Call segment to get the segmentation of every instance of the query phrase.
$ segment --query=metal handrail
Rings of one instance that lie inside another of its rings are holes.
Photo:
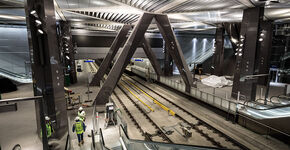
[[[239,114],[239,115],[244,117],[260,125],[272,130],[282,134],[288,137],[290,137],[290,134],[288,134],[284,132],[272,127],[257,121],[245,115],[241,114]]]
[[[65,150],[69,150],[70,146],[69,148],[69,139],[70,137],[68,133],[66,141]]]
[[[17,98],[5,99],[1,99],[0,102],[1,103],[13,102],[26,101],[35,100],[39,100],[44,97],[40,96],[35,96],[33,97],[29,97]]]
[[[109,150],[108,146],[107,148],[104,141],[103,132],[102,134],[102,129],[100,127],[100,131],[99,129],[100,133],[100,135],[101,143],[104,149],[105,148],[107,150]]]

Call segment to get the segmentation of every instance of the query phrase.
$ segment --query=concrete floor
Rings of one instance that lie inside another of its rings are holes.
[[[29,101],[25,102],[21,102],[17,103],[18,111],[14,112],[10,112],[0,113],[1,122],[0,127],[0,134],[1,132],[0,140],[0,144],[3,150],[11,150],[16,144],[20,144],[23,150],[38,150],[42,147],[42,143],[37,134],[37,130],[35,110],[35,106],[33,101]],[[6,93],[2,94],[2,99],[14,98],[23,97],[29,97],[33,96],[32,88],[32,84],[24,84],[18,86],[18,90],[14,92]]]

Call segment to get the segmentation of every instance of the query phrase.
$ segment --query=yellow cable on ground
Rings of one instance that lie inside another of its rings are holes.
[[[153,113],[155,111],[148,105],[144,102],[136,95],[127,87],[124,85],[120,83],[120,85],[124,87],[126,89],[135,97],[144,105],[149,108]]]
[[[125,80],[136,88],[143,93],[152,100],[153,100],[154,103],[158,105],[163,109],[168,112],[173,116],[175,115],[175,112],[170,109],[162,104],[158,101],[149,95],[141,89],[134,84],[128,80],[125,79]]]

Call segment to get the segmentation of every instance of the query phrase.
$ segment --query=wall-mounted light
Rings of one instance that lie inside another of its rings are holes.
[[[66,56],[66,59],[70,60],[70,57]]]
[[[40,29],[36,30],[39,32],[37,33],[44,34],[44,32]]]
[[[259,41],[262,42],[263,40],[263,38],[259,38]]]
[[[35,20],[36,26],[38,26],[42,25],[42,22],[39,20]]]
[[[34,10],[33,10],[29,13],[36,18],[38,18],[37,12]]]

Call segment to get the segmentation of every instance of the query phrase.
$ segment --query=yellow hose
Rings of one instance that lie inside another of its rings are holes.
[[[155,111],[148,105],[143,101],[136,95],[127,87],[124,85],[120,83],[120,85],[126,89],[136,98],[144,105],[149,108],[153,113]]]
[[[154,103],[158,105],[163,109],[168,112],[173,116],[175,115],[175,112],[170,109],[162,104],[158,101],[149,95],[141,89],[131,82],[127,80],[125,80],[136,88],[143,93],[152,100],[153,100]]]

